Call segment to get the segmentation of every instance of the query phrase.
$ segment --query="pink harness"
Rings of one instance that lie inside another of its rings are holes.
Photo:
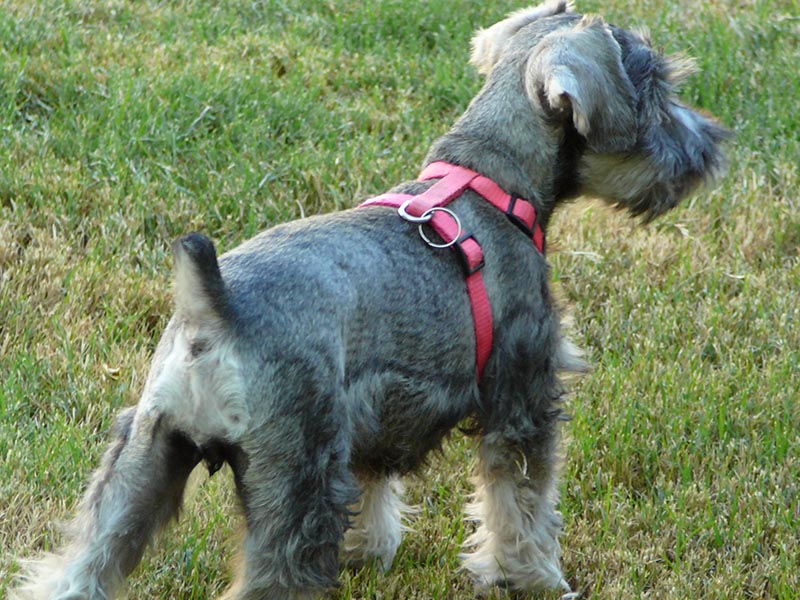
[[[428,190],[419,195],[388,193],[367,200],[358,206],[387,206],[397,208],[399,215],[404,219],[419,226],[419,232],[424,241],[434,248],[455,247],[464,267],[468,294],[470,299],[476,338],[476,359],[478,382],[480,380],[492,349],[493,337],[493,327],[491,307],[481,272],[484,265],[483,250],[472,232],[464,232],[458,216],[445,206],[468,189],[473,190],[494,206],[505,213],[508,218],[532,239],[534,245],[543,255],[545,250],[544,232],[537,220],[537,211],[529,201],[505,193],[494,181],[471,170],[444,162],[435,162],[428,165],[419,176],[418,181],[438,179]],[[425,224],[430,225],[442,239],[444,243],[435,243],[426,236],[423,228]]]

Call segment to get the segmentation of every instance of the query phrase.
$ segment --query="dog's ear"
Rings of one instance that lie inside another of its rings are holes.
[[[470,62],[483,75],[488,75],[499,59],[509,40],[522,28],[536,20],[573,10],[571,0],[549,0],[540,5],[519,10],[510,14],[503,20],[488,28],[477,31],[472,40],[472,52]]]
[[[586,139],[590,149],[596,152],[609,153],[630,150],[637,138],[636,103],[636,92],[622,64],[620,46],[603,20],[595,16],[585,16],[572,28],[558,30],[548,35],[535,47],[528,61],[525,73],[525,87],[531,102],[541,105],[542,110],[551,117],[566,119],[571,118],[575,128]]]

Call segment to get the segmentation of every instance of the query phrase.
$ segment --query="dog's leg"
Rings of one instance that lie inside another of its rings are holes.
[[[479,459],[474,476],[475,492],[466,514],[479,525],[476,530],[464,545],[473,551],[462,555],[464,568],[472,573],[479,586],[501,585],[520,590],[571,589],[561,573],[559,536],[562,526],[561,517],[557,510],[559,465],[561,461],[560,444],[561,399],[564,389],[559,374],[580,374],[588,370],[582,351],[552,326],[548,335],[537,342],[510,346],[525,351],[517,354],[516,361],[506,361],[498,381],[512,384],[495,390],[497,402],[484,416],[483,425],[486,431],[479,449]],[[526,373],[525,365],[547,364],[550,368],[530,370],[523,386],[513,387],[517,381],[512,375]],[[528,332],[536,329],[524,320],[519,331]],[[516,356],[506,346],[505,356]]]
[[[388,571],[391,566],[401,541],[404,528],[402,522],[403,514],[409,510],[402,500],[403,486],[398,477],[370,478],[362,481],[362,495],[358,503],[352,507],[353,517],[350,528],[346,533],[342,549],[342,557],[344,562],[352,566],[360,566],[375,558],[383,570]]]
[[[534,590],[562,588],[568,591],[570,587],[563,578],[559,565],[560,547],[558,538],[561,528],[561,518],[556,510],[557,492],[557,433],[547,432],[533,444],[528,443],[525,450],[496,433],[487,434],[482,441],[474,481],[476,489],[473,501],[467,508],[469,517],[479,522],[478,528],[465,545],[474,548],[473,552],[462,556],[464,567],[471,572],[480,586],[507,585],[515,589]]]
[[[131,408],[122,413],[118,421],[116,438],[107,451],[82,501],[78,515],[70,527],[71,542],[63,551],[31,564],[28,575],[24,577],[22,587],[11,597],[40,600],[106,600],[116,596],[126,576],[135,568],[154,533],[176,515],[181,502],[187,478],[200,459],[198,449],[187,438],[171,429],[157,414],[151,414]]]
[[[237,578],[231,589],[223,596],[227,600],[266,600],[312,598],[337,584],[339,547],[349,520],[349,507],[357,500],[358,490],[355,478],[349,470],[349,433],[344,413],[335,409],[335,399],[318,396],[306,389],[302,398],[291,396],[275,403],[280,406],[261,427],[251,432],[242,443],[242,457],[233,464],[238,492],[244,508],[247,531]]]

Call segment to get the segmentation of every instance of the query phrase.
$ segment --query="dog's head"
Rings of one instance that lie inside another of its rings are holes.
[[[570,172],[557,174],[565,181],[554,190],[563,197],[585,194],[595,196],[628,209],[633,214],[649,220],[672,208],[700,182],[717,176],[724,170],[725,158],[719,145],[730,133],[716,121],[684,105],[675,97],[677,86],[693,71],[691,61],[681,57],[666,57],[654,50],[646,36],[609,25],[599,17],[577,15],[567,0],[551,0],[542,5],[517,12],[491,27],[478,32],[473,41],[472,62],[491,84],[492,78],[518,77],[534,115],[549,129],[558,129],[561,143],[576,146],[563,154],[575,157],[568,165]]]

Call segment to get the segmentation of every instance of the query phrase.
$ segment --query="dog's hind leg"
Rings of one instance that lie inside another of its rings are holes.
[[[118,421],[116,437],[95,474],[70,529],[71,542],[62,551],[31,564],[15,597],[36,600],[107,600],[116,596],[126,576],[135,568],[154,533],[177,514],[189,474],[204,456],[212,468],[230,452],[213,450],[235,440],[247,426],[247,411],[244,403],[238,359],[224,317],[227,313],[226,296],[213,245],[208,239],[195,233],[175,243],[177,312],[158,345],[148,380],[138,407],[124,411]]]
[[[269,417],[242,440],[240,458],[232,463],[238,491],[244,510],[247,530],[236,582],[223,598],[230,600],[294,600],[314,597],[337,584],[339,547],[348,524],[351,506],[358,498],[357,483],[349,469],[350,435],[346,416],[333,395],[318,389],[314,381],[327,388],[327,380],[322,376],[310,376],[300,390],[277,392]],[[314,372],[314,365],[308,364],[297,369],[301,373]]]
[[[196,446],[181,434],[170,428],[159,415],[132,408],[124,411],[118,419],[116,438],[109,447],[84,496],[77,516],[70,526],[71,541],[61,552],[32,563],[21,587],[12,594],[11,598],[43,600],[107,600],[117,595],[126,577],[138,564],[147,545],[156,531],[177,514],[188,476],[201,458]]]

